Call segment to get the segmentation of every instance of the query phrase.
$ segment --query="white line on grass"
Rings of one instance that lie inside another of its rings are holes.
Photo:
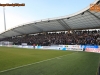
[[[25,65],[16,67],[14,68],[9,69],[1,71],[0,72],[1,73],[9,71],[16,69],[21,68],[32,65],[36,64],[47,61],[52,60],[54,59],[63,57],[69,55],[76,53],[78,52],[74,52],[74,53],[69,54],[56,57],[49,59],[37,62]]]

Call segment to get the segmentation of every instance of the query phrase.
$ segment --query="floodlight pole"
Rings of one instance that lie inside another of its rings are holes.
[[[25,6],[25,4],[23,2],[22,4],[16,3],[8,4],[10,3],[2,4],[0,2],[0,6],[3,6],[3,10],[4,20],[4,28],[6,32],[6,23],[5,10],[5,6],[14,6],[12,7],[19,6],[17,7],[21,6]]]
[[[6,23],[5,12],[5,7],[3,7],[3,11],[4,19],[4,28],[6,32]]]

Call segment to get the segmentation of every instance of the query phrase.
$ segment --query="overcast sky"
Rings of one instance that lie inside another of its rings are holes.
[[[6,22],[7,30],[17,26],[20,25],[30,22],[37,20],[39,20],[44,19],[57,17],[64,16],[71,14],[72,14],[81,10],[85,8],[95,1],[96,0],[0,0],[0,3],[25,3],[25,6],[21,7],[5,7]],[[4,22],[3,11],[3,7],[0,7],[0,33],[4,32]]]

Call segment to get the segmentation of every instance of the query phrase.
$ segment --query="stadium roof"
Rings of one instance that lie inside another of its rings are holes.
[[[69,30],[82,29],[87,29],[100,28],[100,12],[96,12],[92,11],[89,10],[90,6],[88,6],[88,7],[74,14],[73,14],[66,16],[56,18],[52,18],[38,21],[36,21],[26,24],[19,26],[4,32],[0,34],[0,38],[2,39],[3,38],[15,36],[20,35],[34,33],[46,32],[57,31],[65,31]],[[100,4],[100,0],[96,0],[93,4]]]

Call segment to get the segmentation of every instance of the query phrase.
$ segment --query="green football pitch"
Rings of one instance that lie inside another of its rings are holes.
[[[4,47],[0,47],[0,75],[97,75],[99,64],[100,58],[100,54],[96,53],[82,52],[69,51],[51,50],[39,50],[29,49],[13,48]]]

